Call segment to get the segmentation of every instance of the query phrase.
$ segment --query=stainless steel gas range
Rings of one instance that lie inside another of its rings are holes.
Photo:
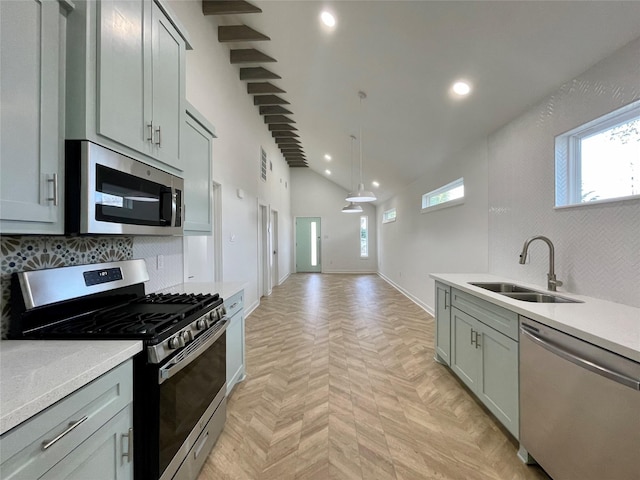
[[[140,339],[144,345],[143,351],[134,358],[134,477],[139,480],[195,479],[222,429],[226,418],[226,330],[228,323],[222,299],[216,294],[145,294],[144,283],[149,278],[144,259],[119,262],[67,267],[14,274],[10,339]]]

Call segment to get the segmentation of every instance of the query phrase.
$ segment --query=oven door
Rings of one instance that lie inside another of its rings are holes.
[[[159,395],[159,465],[160,479],[172,478],[186,457],[209,420],[225,397],[226,387],[226,329],[229,321],[225,317],[218,327],[214,327],[201,335],[159,369],[158,373]]]

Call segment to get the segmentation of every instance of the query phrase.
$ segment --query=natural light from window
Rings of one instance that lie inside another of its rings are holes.
[[[460,204],[464,202],[464,179],[460,178],[452,182],[437,189],[422,195],[422,212],[428,211],[437,207],[452,206]]]
[[[383,216],[382,223],[396,222],[396,208],[392,208],[383,212]]]
[[[581,172],[582,176],[581,201],[586,202],[640,194],[640,118],[607,130],[598,134],[582,139],[580,147],[582,158]]]
[[[364,258],[368,257],[368,216],[360,216],[360,257]]]
[[[556,138],[556,207],[582,205],[636,197],[640,197],[640,101],[590,122]]]

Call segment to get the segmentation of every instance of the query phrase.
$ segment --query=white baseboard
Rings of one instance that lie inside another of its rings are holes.
[[[260,304],[259,300],[257,300],[249,306],[244,309],[245,318],[249,316]]]
[[[429,315],[434,316],[435,314],[434,310],[429,306],[420,300],[416,297],[405,290],[383,274],[378,271],[377,274],[379,276],[388,283],[409,299],[414,303],[427,312]]]
[[[323,272],[321,273],[328,274],[364,274],[362,275],[371,274],[375,274],[378,272],[374,271],[358,271],[338,270],[323,270]]]
[[[279,279],[278,285],[280,285],[286,281],[289,278],[290,274],[291,273],[287,273],[285,276]]]

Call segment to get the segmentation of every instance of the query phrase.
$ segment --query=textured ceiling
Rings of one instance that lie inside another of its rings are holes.
[[[301,1],[254,1],[263,13],[219,17],[214,21],[221,25],[245,24],[269,36],[271,41],[237,45],[230,48],[254,47],[278,60],[265,66],[283,78],[271,82],[287,92],[280,95],[289,102],[310,167],[321,174],[329,167],[332,181],[351,190],[350,135],[358,135],[360,123],[358,90],[368,93],[362,105],[364,183],[370,188],[372,179],[381,182],[376,192],[383,201],[465,146],[486,136],[531,107],[569,80],[640,35],[640,1],[621,2],[613,1],[496,1],[353,1],[331,2]],[[448,92],[453,81],[462,77],[473,83],[473,93],[465,99],[454,99]],[[337,24],[331,31],[318,22],[322,9],[328,9],[337,17]],[[323,159],[325,152],[333,156],[331,163]],[[356,167],[354,182],[359,181]]]

